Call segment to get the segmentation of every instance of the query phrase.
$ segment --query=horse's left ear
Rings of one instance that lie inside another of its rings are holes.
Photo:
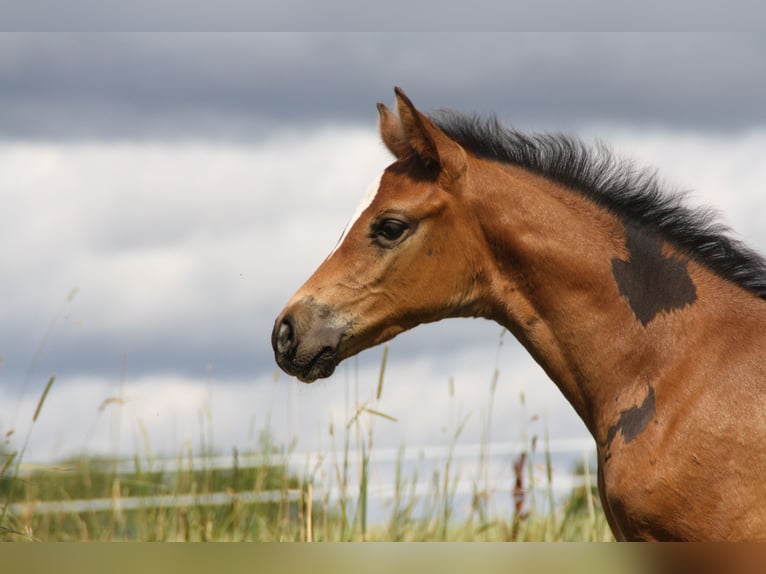
[[[464,149],[441,130],[427,117],[416,109],[411,101],[398,86],[395,90],[397,101],[397,107],[403,139],[406,143],[425,163],[439,165],[441,174],[452,180],[459,178],[465,171],[467,164],[467,155]]]
[[[377,107],[379,114],[379,127],[382,140],[391,153],[400,160],[415,153],[413,149],[404,138],[399,120],[394,115],[384,104],[378,102]]]

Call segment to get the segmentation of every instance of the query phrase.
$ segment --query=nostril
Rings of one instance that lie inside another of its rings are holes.
[[[294,342],[294,331],[290,317],[286,317],[279,326],[276,339],[276,349],[279,354],[283,355],[287,354],[292,350]]]

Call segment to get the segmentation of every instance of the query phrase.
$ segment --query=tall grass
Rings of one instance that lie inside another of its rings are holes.
[[[358,374],[353,381],[346,377],[347,411],[343,421],[329,421],[328,449],[321,447],[316,459],[307,458],[302,471],[296,471],[296,443],[277,444],[267,423],[250,452],[231,451],[230,463],[223,465],[213,457],[213,423],[210,404],[200,412],[199,444],[179,452],[173,469],[166,468],[154,455],[146,433],[142,430],[143,455],[138,447],[129,466],[117,459],[77,458],[61,461],[49,467],[21,473],[24,448],[0,453],[0,500],[2,511],[0,530],[1,540],[114,540],[393,541],[610,540],[611,535],[590,483],[587,457],[580,472],[586,478],[585,486],[575,490],[567,503],[558,509],[553,500],[552,466],[547,434],[544,438],[544,481],[536,471],[538,436],[529,436],[525,421],[522,430],[525,446],[514,459],[515,486],[511,492],[501,492],[494,486],[490,468],[492,414],[499,372],[496,364],[491,380],[487,405],[481,412],[481,440],[468,510],[456,512],[456,491],[462,477],[454,456],[469,417],[460,413],[451,378],[449,384],[448,448],[444,457],[433,462],[428,491],[418,490],[423,478],[419,465],[409,468],[405,459],[405,444],[400,449],[395,464],[392,495],[385,505],[385,519],[370,521],[370,496],[375,484],[376,462],[375,427],[378,420],[397,421],[380,409],[389,349],[384,346],[375,396],[364,403],[358,399]],[[37,422],[53,381],[52,376],[39,401],[31,426]],[[498,496],[513,500],[510,513],[495,503]],[[41,509],[52,501],[69,501],[70,507]],[[114,435],[114,454],[119,454],[119,436]],[[351,400],[352,384],[357,386]]]

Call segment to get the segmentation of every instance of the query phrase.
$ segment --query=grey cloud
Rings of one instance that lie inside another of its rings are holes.
[[[131,379],[148,375],[167,374],[203,379],[209,371],[221,380],[251,380],[277,371],[269,339],[273,319],[281,309],[274,305],[264,309],[241,309],[239,318],[224,316],[212,321],[208,316],[191,316],[185,321],[170,325],[160,320],[155,326],[147,325],[145,331],[105,332],[84,331],[80,333],[63,319],[57,323],[42,348],[43,330],[36,332],[28,326],[19,330],[23,335],[22,339],[0,341],[5,359],[1,381],[7,389],[19,389],[31,371],[33,384],[43,384],[52,374],[60,379],[89,376],[110,377],[117,381],[123,375]],[[391,342],[391,359],[400,362],[422,357],[442,357],[446,359],[434,362],[436,371],[446,381],[456,368],[454,362],[445,358],[457,356],[461,351],[474,347],[486,350],[485,356],[491,356],[502,329],[495,324],[484,320],[461,319],[437,325],[424,325],[401,335]],[[347,363],[374,369],[379,365],[381,349],[374,349]],[[41,354],[34,357],[39,346]]]
[[[741,31],[763,21],[764,7],[756,2],[739,2],[735,11],[728,4],[695,2],[683,0],[669,4],[660,0],[646,0],[640,3],[606,3],[590,0],[574,3],[563,0],[549,0],[521,5],[493,0],[470,3],[465,10],[445,10],[443,4],[434,0],[423,0],[417,3],[395,0],[383,4],[362,0],[352,3],[329,0],[319,3],[308,0],[261,0],[255,3],[244,0],[220,0],[215,3],[191,3],[180,0],[166,0],[161,3],[139,0],[128,3],[105,0],[70,0],[64,9],[56,0],[36,0],[32,2],[12,2],[0,0],[6,29],[45,31],[111,32],[137,30],[215,31],[280,30],[325,31],[361,30],[440,31],[478,30],[485,31],[540,30],[544,31],[577,30],[597,31],[602,30],[730,30]]]
[[[258,139],[278,128],[335,123],[375,123],[374,102],[392,100],[392,85],[402,85],[423,108],[448,107],[491,114],[522,126],[563,129],[593,122],[660,125],[705,130],[736,130],[763,124],[766,87],[765,37],[745,34],[401,34],[361,34],[5,35],[0,38],[0,129],[4,138],[183,138]]]

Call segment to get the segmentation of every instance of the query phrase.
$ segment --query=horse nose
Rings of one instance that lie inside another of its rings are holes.
[[[349,329],[349,322],[340,320],[335,317],[328,306],[309,300],[292,304],[276,319],[272,333],[272,344],[277,364],[286,372],[304,382],[312,382],[317,379],[330,376],[340,360],[339,351],[341,342]]]
[[[296,346],[295,337],[294,319],[290,314],[281,319],[276,322],[272,336],[272,341],[273,347],[277,354],[283,357],[289,356],[294,350]]]

